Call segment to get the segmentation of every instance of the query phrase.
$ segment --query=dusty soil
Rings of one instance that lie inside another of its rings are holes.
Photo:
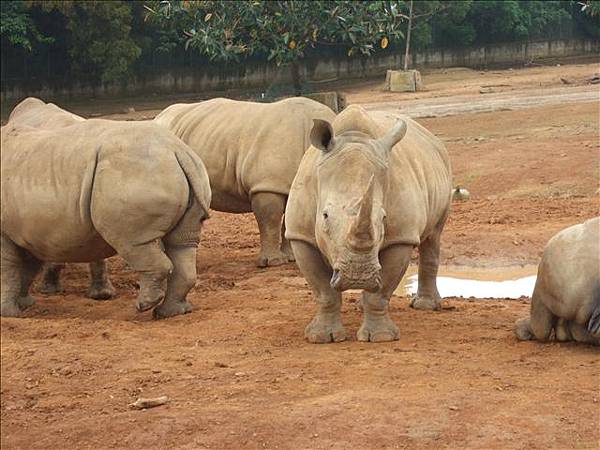
[[[189,297],[196,308],[192,314],[159,322],[135,312],[136,278],[117,256],[110,261],[112,276],[120,295],[114,301],[96,302],[84,298],[87,281],[84,265],[72,265],[64,272],[65,295],[39,297],[25,319],[1,319],[1,448],[270,448],[311,449],[440,448],[596,448],[600,447],[600,350],[572,344],[517,342],[511,332],[514,320],[528,313],[528,300],[448,299],[441,313],[410,310],[406,297],[393,297],[390,313],[401,329],[401,341],[383,344],[360,344],[353,336],[362,321],[354,293],[345,296],[343,319],[352,339],[341,344],[311,345],[303,339],[303,329],[315,311],[311,293],[294,264],[261,270],[253,266],[258,249],[258,231],[252,216],[215,213],[203,231],[198,258],[198,284]],[[599,214],[599,104],[572,100],[522,109],[418,119],[448,144],[456,183],[471,190],[471,201],[456,203],[442,240],[444,265],[499,266],[536,263],[546,241],[559,230]],[[531,96],[533,89],[546,88],[567,93],[574,87],[561,82],[558,76],[584,80],[598,66],[582,65],[497,72],[443,71],[424,78],[429,92],[405,95],[382,93],[366,82],[349,90],[351,101],[401,108],[403,100],[438,98],[440,103],[482,97],[476,89],[483,84],[511,84],[514,97]],[[139,397],[154,397],[168,395],[168,404],[141,412],[127,406]],[[583,80],[576,90],[598,92],[598,86],[585,86]],[[151,111],[118,116],[127,119]]]

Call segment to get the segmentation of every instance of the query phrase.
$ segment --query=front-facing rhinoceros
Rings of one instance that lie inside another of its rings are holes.
[[[341,292],[348,289],[363,289],[362,304],[365,319],[357,334],[360,341],[387,341],[398,339],[399,333],[388,312],[389,299],[405,273],[414,247],[419,246],[419,283],[417,296],[412,303],[413,308],[439,310],[441,300],[437,289],[436,278],[439,262],[440,236],[449,211],[451,198],[451,170],[448,156],[443,144],[423,127],[408,118],[398,119],[384,113],[368,113],[359,106],[350,106],[336,117],[333,124],[316,119],[311,135],[312,146],[305,155],[292,186],[286,212],[286,236],[290,241],[299,267],[311,286],[320,310],[304,332],[309,341],[318,343],[344,340],[345,332],[340,318]]]
[[[11,126],[27,126],[41,129],[54,130],[76,124],[85,121],[84,118],[62,109],[51,103],[46,103],[37,98],[30,97],[19,103],[10,114],[8,121]],[[105,261],[101,260],[90,263],[90,271],[91,283],[86,295],[91,298],[102,300],[109,299],[115,295],[115,290],[109,279]],[[42,282],[36,287],[39,292],[51,294],[62,291],[60,283],[60,273],[65,265],[58,263],[45,263],[43,267]]]
[[[600,216],[563,230],[554,236],[545,247],[539,267],[535,287],[532,295],[530,317],[517,320],[515,330],[518,339],[523,340],[537,339],[542,341],[550,339],[553,329],[556,340],[567,341],[571,340],[600,345]]]
[[[152,123],[127,123],[102,120],[85,120],[53,131],[8,123],[1,131],[1,316],[17,316],[34,302],[29,295],[30,286],[43,261],[88,262],[120,254],[131,267],[140,274],[140,291],[136,308],[141,311],[155,307],[154,316],[158,318],[189,312],[191,308],[185,297],[196,281],[196,253],[201,223],[208,215],[210,192],[208,177],[201,161],[184,143],[163,128]]]
[[[309,137],[313,119],[333,120],[335,114],[327,107],[317,102],[304,98],[293,98],[271,103],[255,103],[218,98],[195,104],[176,104],[167,108],[154,119],[156,123],[166,126],[192,148],[203,161],[207,169],[211,185],[212,195],[211,209],[232,213],[254,212],[260,232],[261,248],[257,263],[258,267],[273,266],[293,260],[293,255],[282,235],[282,218],[292,182],[304,153],[310,144]]]

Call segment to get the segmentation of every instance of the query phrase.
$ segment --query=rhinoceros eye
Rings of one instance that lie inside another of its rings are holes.
[[[327,212],[323,212],[323,219],[328,219],[328,217],[329,217]]]

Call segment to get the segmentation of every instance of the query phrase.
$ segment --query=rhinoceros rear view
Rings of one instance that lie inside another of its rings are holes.
[[[141,288],[137,305],[139,310],[147,310],[164,301],[154,312],[157,318],[188,312],[191,308],[185,297],[196,281],[195,261],[201,221],[208,216],[210,193],[208,178],[201,160],[181,141],[166,130],[152,123],[122,123],[103,120],[84,120],[55,130],[41,129],[9,123],[1,131],[1,148],[2,206],[1,217],[2,263],[1,316],[18,316],[32,301],[28,294],[30,285],[42,261],[83,262],[93,261],[119,253],[140,276]]]
[[[520,340],[538,339],[543,341],[550,339],[553,331],[556,339],[560,341],[576,341],[600,345],[600,219],[598,217],[563,230],[554,236],[545,247],[539,267],[536,282],[532,296],[530,317],[521,319],[516,322],[515,333]]]

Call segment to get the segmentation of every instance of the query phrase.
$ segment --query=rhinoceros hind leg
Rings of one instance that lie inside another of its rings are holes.
[[[543,289],[540,289],[537,284],[532,295],[530,318],[530,327],[533,334],[537,340],[544,341],[549,339],[555,326],[557,317],[547,308],[542,300],[544,296]]]
[[[41,279],[37,286],[37,291],[41,293],[46,294],[52,295],[63,292],[63,288],[60,282],[60,274],[65,265],[61,263],[46,263],[43,267],[43,271]]]
[[[319,251],[307,243],[295,240],[290,242],[297,259],[297,263],[302,273],[310,285],[319,308],[318,312],[305,329],[305,336],[310,343],[327,343],[344,341],[346,337],[346,332],[341,321],[341,293],[330,287],[330,279],[333,271],[324,261]]]
[[[282,218],[284,213],[286,201],[286,196],[279,194],[264,192],[260,192],[252,195],[251,203],[254,214],[258,224],[260,235],[261,248],[257,263],[257,267],[277,266],[288,262],[288,256],[281,249],[281,240]]]
[[[411,301],[410,306],[416,309],[425,310],[440,310],[442,300],[437,288],[437,276],[440,259],[440,242],[441,234],[445,220],[444,218],[430,236],[421,243],[419,247],[418,288],[417,294]]]
[[[200,240],[201,224],[206,214],[195,198],[192,204],[174,229],[163,238],[165,250],[173,265],[173,270],[167,281],[167,289],[164,302],[153,310],[153,318],[158,319],[165,318],[192,312],[192,305],[187,301],[186,296],[195,285],[197,276],[196,259],[197,248]]]
[[[116,291],[109,278],[108,275],[107,265],[105,260],[99,260],[89,264],[89,268],[91,281],[90,286],[87,292],[87,297],[97,300],[107,300],[112,298],[116,295]]]
[[[164,299],[165,291],[165,282],[168,276],[173,271],[173,265],[162,249],[159,240],[154,240],[148,243],[134,246],[127,248],[120,248],[113,246],[134,271],[138,272],[140,277],[140,291],[137,298],[136,307],[139,312],[146,311],[156,306]]]
[[[515,333],[516,337],[520,340],[530,340],[534,338],[533,332],[531,330],[530,317],[518,319],[515,323]]]
[[[399,339],[399,330],[389,315],[389,300],[405,273],[409,263],[413,247],[404,245],[398,245],[386,249],[380,253],[379,257],[382,268],[382,287],[380,291],[373,293],[364,291],[361,301],[363,312],[363,322],[357,333],[357,340],[368,342],[385,342]]]

